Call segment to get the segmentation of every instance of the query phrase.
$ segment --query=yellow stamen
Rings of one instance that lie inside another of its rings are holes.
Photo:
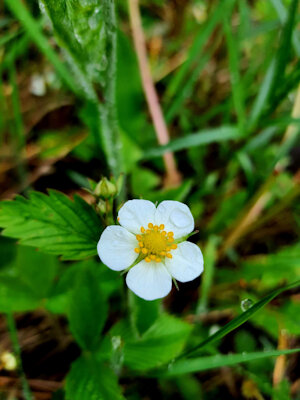
[[[149,222],[146,230],[143,226],[140,228],[141,234],[136,234],[136,238],[138,242],[138,246],[135,250],[136,253],[139,253],[145,256],[145,261],[148,262],[153,261],[158,262],[162,262],[164,257],[172,258],[171,250],[177,249],[177,244],[174,243],[174,233],[165,231],[165,224],[155,225],[151,222]]]

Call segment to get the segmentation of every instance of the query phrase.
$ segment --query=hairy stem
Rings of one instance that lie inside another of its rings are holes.
[[[114,0],[103,0],[103,15],[105,26],[107,42],[106,45],[106,49],[107,67],[105,73],[105,84],[103,90],[104,103],[100,106],[103,136],[106,138],[105,145],[109,166],[116,179],[122,171],[121,142],[117,115],[116,100],[116,82],[117,60],[117,30],[115,6]]]

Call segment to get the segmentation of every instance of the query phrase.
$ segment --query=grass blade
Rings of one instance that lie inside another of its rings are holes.
[[[168,151],[177,151],[185,149],[192,147],[203,146],[212,143],[216,142],[220,142],[230,140],[235,140],[240,138],[239,132],[236,126],[221,126],[223,127],[208,129],[179,138],[171,141],[166,145],[151,149],[145,152],[143,158],[148,159],[156,157],[159,157],[163,154]]]
[[[283,85],[278,85],[278,82],[282,81],[282,77],[289,59],[293,30],[296,18],[296,12],[298,4],[298,0],[292,0],[290,6],[288,15],[281,34],[280,43],[277,51],[268,69],[267,73],[261,86],[261,88],[254,103],[250,116],[249,127],[250,132],[254,130],[259,119],[266,109],[273,110],[274,108],[274,98],[276,94],[278,86],[280,87]]]
[[[271,0],[271,2],[273,6],[276,11],[281,24],[284,24],[287,18],[288,14],[282,0]],[[292,35],[292,40],[295,52],[296,52],[297,56],[300,56],[300,42],[298,37],[296,33],[298,32],[294,31]]]
[[[168,88],[167,95],[168,99],[172,98],[179,90],[179,89],[187,75],[191,66],[199,57],[204,45],[211,34],[216,25],[220,22],[225,12],[230,11],[236,0],[228,0],[221,3],[226,3],[221,6],[217,6],[213,14],[211,14],[207,22],[204,27],[201,27],[197,35],[194,40],[193,44],[190,49],[188,54],[187,59],[178,71],[170,82]]]
[[[179,357],[182,358],[198,352],[201,348],[202,349],[209,344],[211,344],[222,338],[229,333],[247,321],[258,311],[272,300],[277,296],[283,292],[290,289],[294,288],[300,285],[300,280],[297,281],[286,286],[275,290],[256,303],[249,309],[238,316],[215,333],[186,352]]]
[[[8,8],[23,25],[26,30],[32,39],[36,44],[42,52],[49,60],[53,64],[61,78],[68,87],[75,93],[77,93],[77,86],[75,82],[70,74],[68,69],[63,63],[53,49],[47,39],[43,34],[40,27],[39,23],[34,19],[21,1],[22,0],[16,0],[12,1],[8,0],[4,0]]]
[[[228,52],[229,58],[230,79],[231,83],[231,87],[233,95],[233,101],[237,116],[239,129],[242,135],[244,131],[245,121],[245,116],[244,93],[241,78],[240,80],[238,46],[237,41],[233,38],[233,34],[231,28],[228,18],[228,16],[224,16],[223,22],[223,26],[225,34]]]
[[[159,376],[167,377],[171,377],[184,374],[191,373],[199,372],[226,366],[232,366],[237,364],[270,357],[276,357],[282,355],[292,354],[300,351],[300,347],[295,349],[280,350],[276,350],[257,352],[246,353],[236,354],[220,354],[216,355],[184,360],[180,360],[172,365]]]

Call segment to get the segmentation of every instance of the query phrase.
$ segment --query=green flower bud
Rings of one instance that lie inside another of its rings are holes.
[[[107,198],[114,197],[117,193],[117,188],[116,184],[115,184],[110,181],[105,177],[100,180],[100,181],[96,186],[94,192],[97,196],[107,199]]]
[[[107,205],[105,201],[104,200],[100,200],[97,204],[97,209],[98,209],[100,213],[105,214],[107,213]]]

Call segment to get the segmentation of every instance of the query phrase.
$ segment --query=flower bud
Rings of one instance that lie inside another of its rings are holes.
[[[105,201],[103,200],[99,200],[98,204],[97,205],[97,209],[98,209],[100,213],[105,214],[107,213],[107,205]]]
[[[112,197],[114,197],[117,193],[117,188],[116,184],[115,184],[110,181],[105,177],[100,180],[100,181],[96,186],[94,193],[98,196],[106,199]]]

